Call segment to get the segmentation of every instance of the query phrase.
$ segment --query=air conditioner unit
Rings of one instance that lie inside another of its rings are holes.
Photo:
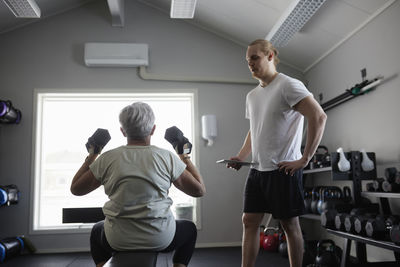
[[[90,67],[127,67],[148,66],[148,44],[124,43],[86,43],[85,45],[84,54],[85,64]]]

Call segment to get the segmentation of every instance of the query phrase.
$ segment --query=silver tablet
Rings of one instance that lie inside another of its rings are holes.
[[[254,162],[250,162],[242,161],[232,160],[222,159],[215,162],[218,163],[229,164],[227,163],[239,164],[245,166],[251,166],[258,165],[258,163]]]

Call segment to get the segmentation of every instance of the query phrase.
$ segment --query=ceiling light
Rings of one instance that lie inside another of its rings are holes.
[[[13,13],[16,17],[23,18],[40,18],[41,13],[39,8],[34,0],[3,0],[3,1]]]
[[[191,19],[194,17],[194,13],[197,0],[172,0],[171,3],[170,17],[172,18],[185,19]]]
[[[268,34],[265,39],[269,40],[275,47],[282,47],[288,44],[289,40],[299,31],[316,12],[322,5],[326,0],[294,0],[289,7],[279,19]]]

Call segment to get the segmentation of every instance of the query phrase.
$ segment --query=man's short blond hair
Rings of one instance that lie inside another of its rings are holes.
[[[262,39],[257,39],[255,40],[249,44],[249,46],[258,45],[263,53],[266,55],[270,52],[273,52],[274,56],[274,65],[277,66],[280,61],[278,57],[278,51],[268,40]]]

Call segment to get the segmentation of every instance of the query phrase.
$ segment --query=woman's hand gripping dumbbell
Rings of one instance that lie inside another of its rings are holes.
[[[105,145],[108,143],[111,138],[110,134],[109,134],[108,130],[104,129],[98,128],[92,136],[88,138],[88,142],[86,144],[87,151],[91,154],[100,154]]]
[[[184,136],[182,131],[175,126],[168,128],[165,133],[164,138],[172,145],[175,150],[179,155],[184,154],[189,154],[191,153],[192,145],[186,137]]]

